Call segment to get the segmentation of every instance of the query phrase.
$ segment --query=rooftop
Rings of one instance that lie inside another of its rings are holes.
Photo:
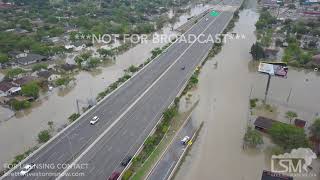
[[[294,123],[295,125],[296,126],[302,128],[304,128],[306,124],[306,121],[299,119],[295,119]]]
[[[33,76],[27,76],[20,78],[13,81],[13,83],[17,85],[22,86],[30,82],[37,80],[37,78]]]
[[[38,62],[43,60],[47,58],[46,57],[38,54],[33,54],[31,53],[29,54],[25,57],[21,57],[16,59],[16,62],[20,64],[29,64],[30,62],[34,62],[34,61]]]
[[[48,71],[41,71],[37,73],[38,76],[43,78],[47,78],[46,79],[50,77],[52,74],[52,72]]]
[[[265,171],[264,169],[261,180],[293,180],[293,177],[286,176],[281,174],[275,173],[269,171]]]
[[[254,123],[255,126],[261,128],[266,129],[270,129],[272,126],[274,122],[275,122],[277,121],[264,117],[261,116],[257,117]]]
[[[9,90],[13,87],[15,87],[12,83],[3,81],[4,82],[0,82],[0,91],[1,91],[5,92]]]

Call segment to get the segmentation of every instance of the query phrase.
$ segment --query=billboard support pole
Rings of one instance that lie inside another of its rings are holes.
[[[266,103],[266,101],[268,93],[270,83],[271,77],[270,73],[269,75],[268,73],[268,79],[265,93],[264,103]]]

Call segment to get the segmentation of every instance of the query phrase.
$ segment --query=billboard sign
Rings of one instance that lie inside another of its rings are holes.
[[[272,76],[286,77],[287,76],[288,68],[286,64],[284,63],[272,63],[262,62],[259,64],[258,71],[259,72],[268,74]]]

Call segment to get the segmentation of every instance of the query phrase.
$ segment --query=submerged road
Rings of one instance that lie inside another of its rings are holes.
[[[120,164],[121,160],[128,155],[132,155],[136,152],[150,132],[158,122],[164,110],[168,107],[191,76],[195,68],[206,56],[213,44],[196,42],[190,43],[180,41],[173,44],[162,54],[143,69],[136,75],[95,107],[43,147],[31,156],[22,164],[35,163],[38,167],[24,177],[16,176],[21,169],[19,168],[14,169],[4,176],[3,179],[69,179],[99,180],[104,179],[111,175],[113,171],[122,171]],[[200,20],[190,30],[186,32],[185,37],[189,34],[200,35],[198,34],[213,35],[221,33],[234,13],[230,11],[224,11],[215,17],[208,15]],[[236,6],[240,6],[240,0],[225,0],[224,4]],[[100,117],[100,121],[94,125],[90,125],[89,122],[94,116]],[[66,169],[66,164],[73,165],[83,165],[70,169]],[[62,171],[65,176],[61,176]],[[184,70],[180,69],[185,66]]]

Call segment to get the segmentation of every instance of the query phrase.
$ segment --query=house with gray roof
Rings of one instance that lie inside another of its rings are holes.
[[[25,55],[20,57],[15,60],[17,64],[24,65],[24,66],[36,63],[43,61],[46,61],[48,57],[37,54],[29,53],[30,54],[25,53]]]

